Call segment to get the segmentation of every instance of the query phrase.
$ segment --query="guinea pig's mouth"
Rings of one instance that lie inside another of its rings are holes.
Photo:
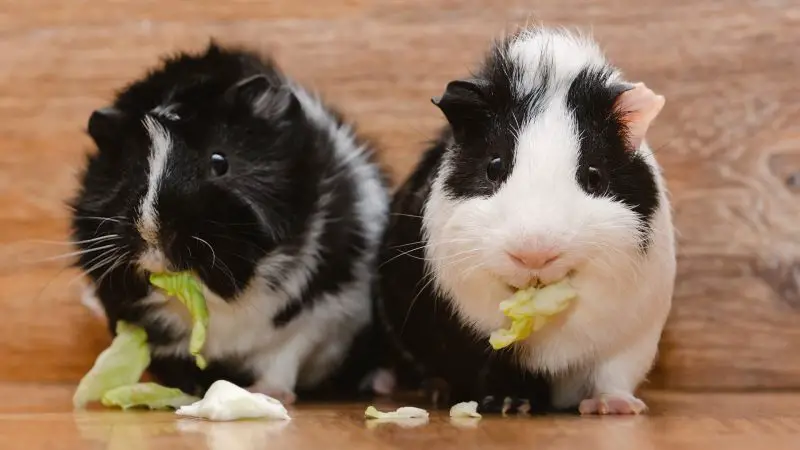
[[[149,247],[137,258],[137,263],[140,268],[146,272],[151,273],[162,273],[170,270],[170,265],[163,251],[154,247]]]
[[[525,276],[508,278],[502,277],[496,274],[492,275],[512,291],[527,289],[533,287],[540,287],[556,283],[563,280],[573,277],[576,273],[573,268],[567,271],[536,273],[531,273]]]
[[[537,277],[525,276],[514,276],[510,277],[501,275],[493,271],[488,271],[489,275],[506,288],[510,294],[518,290],[525,289],[538,282]]]

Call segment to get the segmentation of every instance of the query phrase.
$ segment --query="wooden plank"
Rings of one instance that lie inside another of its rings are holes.
[[[342,0],[331,2],[324,0],[312,0],[300,2],[293,0],[278,0],[260,1],[238,0],[222,2],[210,0],[171,0],[167,3],[157,0],[99,2],[83,0],[68,3],[55,0],[40,0],[36,2],[21,2],[5,0],[4,13],[0,13],[0,29],[28,32],[46,32],[58,27],[80,27],[107,26],[114,23],[136,24],[146,29],[151,22],[174,21],[184,24],[197,21],[261,20],[276,19],[327,19],[352,16],[362,11],[372,3],[368,0]]]
[[[355,450],[382,448],[412,448],[421,444],[438,450],[491,448],[496,449],[521,448],[523,443],[535,443],[546,448],[600,448],[692,450],[716,449],[749,450],[764,446],[772,450],[796,450],[800,432],[800,394],[683,394],[668,392],[648,392],[645,397],[652,409],[647,416],[601,420],[568,416],[530,417],[526,418],[487,416],[479,420],[451,420],[445,411],[432,411],[428,422],[404,424],[367,422],[363,419],[364,404],[312,404],[289,407],[292,422],[272,421],[213,422],[177,418],[174,413],[164,412],[90,410],[76,414],[70,411],[71,389],[62,386],[8,384],[0,386],[0,393],[4,400],[0,406],[0,432],[8,448],[61,448],[70,449],[97,448],[172,449],[211,448],[215,449],[268,447],[297,449],[344,448]],[[383,409],[393,409],[406,403],[377,405]]]
[[[665,335],[653,385],[674,388],[800,388],[800,234],[799,219],[800,123],[800,4],[787,0],[724,3],[707,0],[678,0],[665,5],[657,0],[598,2],[588,0],[544,1],[495,0],[490,8],[480,0],[343,0],[243,2],[120,0],[113,2],[4,2],[0,15],[0,302],[7,317],[0,333],[0,380],[77,380],[107,340],[103,327],[79,304],[77,288],[65,286],[74,273],[64,274],[41,295],[40,290],[62,269],[58,263],[29,264],[58,252],[52,245],[31,243],[30,239],[66,240],[68,212],[63,204],[75,189],[75,175],[90,144],[82,131],[90,112],[110,99],[113,91],[154,63],[160,54],[202,47],[210,37],[273,52],[287,72],[320,91],[356,122],[364,133],[376,139],[397,180],[409,172],[424,144],[444,121],[428,99],[439,94],[448,80],[467,74],[488,47],[489,40],[525,21],[592,28],[592,33],[631,78],[643,80],[667,97],[667,106],[653,129],[651,141],[667,171],[680,233],[680,264],[674,311]]]

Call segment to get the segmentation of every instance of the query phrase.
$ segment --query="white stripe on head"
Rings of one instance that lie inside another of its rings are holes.
[[[179,115],[174,111],[180,106],[177,104],[166,104],[160,105],[151,110],[151,114],[161,117],[165,119],[175,121],[180,119]]]
[[[568,90],[571,82],[580,71],[588,67],[603,68],[606,64],[605,56],[597,43],[588,37],[558,29],[534,29],[522,32],[511,42],[508,48],[508,54],[514,64],[520,67],[520,78],[516,80],[517,97],[521,97],[529,93],[538,86],[547,81],[553,84],[550,89]],[[542,80],[545,75],[550,80]]]
[[[147,192],[143,198],[139,208],[140,217],[137,222],[137,228],[143,239],[152,245],[156,245],[158,232],[158,214],[156,208],[158,191],[163,177],[166,171],[168,156],[172,148],[172,139],[168,131],[156,119],[146,115],[143,122],[151,141],[149,161]]]

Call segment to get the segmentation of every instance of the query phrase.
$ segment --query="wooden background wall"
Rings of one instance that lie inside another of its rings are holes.
[[[633,79],[640,79],[667,97],[667,106],[655,124],[650,139],[666,169],[673,196],[680,237],[680,271],[674,311],[665,334],[658,368],[651,380],[656,387],[695,389],[799,388],[800,379],[800,2],[794,0],[713,1],[709,0],[272,0],[268,1],[132,0],[1,0],[0,5],[0,381],[74,382],[108,342],[104,329],[79,302],[79,276],[60,261],[41,261],[70,248],[33,240],[65,241],[67,211],[63,204],[75,188],[75,174],[90,143],[82,131],[91,111],[109,101],[113,90],[144,71],[164,52],[202,47],[212,35],[223,42],[245,43],[274,54],[289,74],[318,89],[360,124],[360,129],[379,142],[398,179],[408,173],[424,143],[443,121],[428,99],[440,93],[448,80],[464,75],[482,55],[490,39],[527,21],[590,28],[609,55]]]

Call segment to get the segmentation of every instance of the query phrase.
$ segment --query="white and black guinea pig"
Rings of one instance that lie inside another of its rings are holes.
[[[368,358],[353,351],[371,347],[372,295],[379,243],[386,224],[389,204],[388,185],[369,145],[355,136],[353,128],[315,96],[284,76],[272,61],[249,51],[212,44],[200,54],[178,54],[120,92],[111,106],[93,112],[87,130],[97,147],[82,176],[80,191],[73,203],[73,240],[80,250],[79,266],[87,273],[112,330],[118,320],[130,321],[147,329],[153,356],[150,373],[163,383],[198,395],[219,378],[291,403],[298,392],[346,383],[359,384],[353,377],[367,374]],[[150,287],[147,275],[155,272],[192,270],[205,284],[211,321],[203,353],[210,365],[202,372],[186,350],[191,324],[184,306]]]
[[[524,30],[497,43],[473,78],[449,82],[443,95],[433,100],[447,118],[450,126],[424,155],[420,164],[395,195],[381,257],[381,316],[398,349],[406,373],[447,382],[451,402],[477,400],[490,412],[494,407],[576,411],[605,414],[640,413],[646,406],[633,394],[653,365],[659,340],[671,306],[676,264],[671,208],[659,165],[645,140],[648,128],[665,101],[644,85],[627,82],[591,39],[563,31],[537,27]],[[497,306],[519,288],[558,281],[567,276],[579,295],[569,309],[527,339],[503,351],[493,351],[487,342],[491,331],[508,326]]]

